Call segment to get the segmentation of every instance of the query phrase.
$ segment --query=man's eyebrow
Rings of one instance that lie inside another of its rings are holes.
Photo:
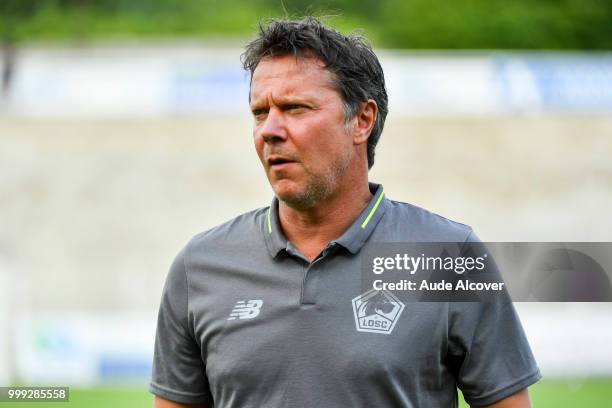
[[[312,97],[305,96],[287,95],[282,95],[274,100],[274,105],[280,106],[295,105],[311,105],[316,104]],[[249,105],[251,110],[265,108],[269,105],[266,99],[260,100],[252,99]]]
[[[263,104],[267,104],[267,103],[266,99],[258,98],[254,98],[250,97],[249,102],[249,106],[252,110],[252,108]]]
[[[249,109],[252,111],[260,110],[269,108],[267,103],[260,103],[256,102],[254,103],[250,103],[249,105]]]
[[[283,95],[278,98],[274,101],[277,105],[281,106],[286,105],[312,105],[317,104],[317,100],[316,95],[308,94],[302,94],[298,95],[292,94],[287,95]]]
[[[292,103],[306,103],[311,99],[313,99],[307,96],[303,95],[299,96],[293,95],[284,95],[286,96],[281,96],[280,100],[277,102],[281,104]]]

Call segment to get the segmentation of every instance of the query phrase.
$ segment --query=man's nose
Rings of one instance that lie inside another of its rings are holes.
[[[261,128],[261,135],[263,139],[266,143],[274,142],[283,141],[287,139],[287,133],[283,113],[277,109],[273,108],[269,110],[269,111],[263,124]]]

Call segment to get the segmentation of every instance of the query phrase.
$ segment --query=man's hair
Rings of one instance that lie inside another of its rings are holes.
[[[386,91],[383,70],[371,47],[361,35],[353,34],[347,36],[327,27],[314,17],[307,17],[301,20],[273,20],[265,26],[260,25],[258,36],[247,45],[242,57],[243,69],[250,71],[251,76],[263,58],[290,55],[303,58],[316,56],[325,63],[325,67],[334,75],[334,83],[343,99],[346,121],[353,119],[364,103],[371,99],[375,101],[378,107],[377,117],[368,140],[367,149],[368,169],[374,165],[375,147],[381,135],[388,110],[388,99]]]

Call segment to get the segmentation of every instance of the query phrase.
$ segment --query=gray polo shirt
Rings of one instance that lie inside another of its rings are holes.
[[[370,184],[374,196],[369,205],[341,237],[331,242],[313,262],[308,262],[284,236],[279,224],[277,199],[269,207],[250,212],[194,237],[173,262],[164,287],[158,320],[151,392],[165,399],[183,403],[202,403],[225,408],[300,407],[457,407],[457,386],[461,389],[467,402],[473,405],[489,405],[537,382],[540,374],[512,304],[505,302],[483,303],[405,302],[400,309],[388,309],[395,319],[392,327],[363,319],[369,306],[382,294],[373,292],[362,293],[360,254],[371,243],[418,241],[463,242],[477,240],[470,227],[449,220],[412,205],[388,200],[381,185]]]

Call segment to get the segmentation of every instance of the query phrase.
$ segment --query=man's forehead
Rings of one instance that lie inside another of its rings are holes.
[[[328,86],[332,89],[336,90],[336,85],[334,81],[335,75],[327,68],[323,60],[315,56],[305,56],[286,55],[282,56],[269,56],[262,58],[254,72],[251,81],[251,94],[260,83],[270,80],[282,80],[283,90],[289,92],[301,86],[310,84],[314,85],[317,84]],[[312,77],[308,83],[304,83],[300,76]]]
[[[316,54],[309,52],[297,54],[269,55],[262,57],[258,65],[258,68],[261,64],[280,63],[287,63],[293,66],[302,67],[304,66],[317,67],[321,69],[325,69],[326,64],[324,60]]]

